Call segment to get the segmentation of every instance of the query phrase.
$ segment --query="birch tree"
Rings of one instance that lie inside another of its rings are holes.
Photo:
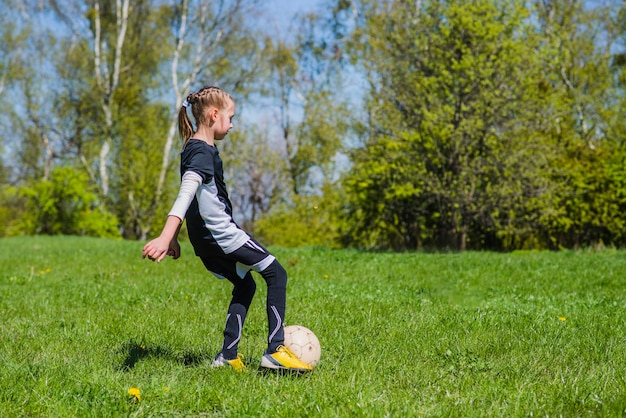
[[[245,13],[250,12],[256,2],[249,0],[236,0],[219,2],[184,0],[168,2],[116,0],[91,0],[87,2],[52,2],[56,14],[72,33],[71,39],[66,39],[68,68],[59,68],[70,90],[64,96],[62,109],[74,109],[78,116],[70,124],[76,128],[66,135],[86,171],[100,188],[101,202],[118,215],[124,236],[145,239],[153,223],[158,224],[166,205],[164,194],[175,186],[176,171],[172,170],[178,151],[176,144],[176,123],[178,111],[186,94],[203,84],[219,84],[235,94],[244,94],[245,80],[254,73],[255,41],[245,24]],[[90,61],[82,61],[86,55]]]
[[[80,154],[85,167],[91,175],[93,180],[99,184],[101,195],[106,199],[110,192],[110,164],[109,157],[114,140],[115,120],[115,96],[123,76],[123,67],[132,65],[132,62],[125,62],[126,55],[124,50],[127,42],[127,33],[131,11],[130,0],[90,0],[86,3],[62,2],[51,0],[51,5],[61,21],[65,23],[72,34],[77,40],[84,40],[85,35],[91,50],[89,55],[103,123],[102,132],[95,171],[85,155]],[[77,18],[81,15],[87,15],[87,23]]]
[[[132,217],[143,220],[139,226],[138,237],[144,239],[149,233],[151,228],[159,228],[162,220],[158,215],[163,214],[171,203],[173,196],[169,196],[178,183],[178,173],[175,169],[180,147],[176,145],[178,140],[177,121],[178,113],[186,96],[203,85],[212,84],[222,87],[239,98],[244,98],[250,89],[248,83],[257,72],[259,56],[258,52],[259,48],[254,35],[247,26],[245,18],[254,12],[258,2],[254,0],[229,0],[218,2],[203,0],[180,0],[169,4],[170,20],[167,55],[162,57],[167,69],[162,75],[164,89],[157,89],[163,97],[168,98],[166,118],[167,124],[163,136],[164,140],[158,142],[161,148],[154,165],[159,171],[146,185],[151,191],[150,195],[143,194],[143,199],[136,198],[128,203],[134,210]]]
[[[170,68],[170,80],[173,97],[171,109],[171,121],[163,148],[162,157],[154,201],[158,202],[162,198],[167,175],[170,170],[173,159],[172,153],[177,135],[177,116],[182,103],[191,90],[199,87],[198,84],[207,83],[221,84],[235,93],[245,93],[245,83],[253,76],[258,65],[254,60],[258,46],[254,43],[252,34],[246,30],[243,21],[246,15],[255,12],[256,0],[233,0],[216,3],[209,1],[180,0],[175,7],[174,25],[172,29],[174,44]]]
[[[36,18],[38,6],[29,2],[18,2],[4,1],[4,5],[10,8],[3,16],[1,29],[3,43],[0,49],[1,60],[0,67],[0,99],[3,107],[2,118],[2,125],[6,130],[5,137],[12,152],[12,182],[19,183],[35,178],[47,179],[51,172],[54,161],[58,156],[55,133],[51,128],[54,124],[54,120],[46,116],[53,110],[49,102],[45,100],[42,93],[51,90],[49,80],[50,72],[47,66],[49,51],[55,49],[54,37],[49,29],[39,26]]]
[[[96,83],[102,94],[101,105],[105,123],[105,133],[99,155],[99,169],[102,194],[106,197],[109,193],[108,157],[112,146],[113,114],[114,96],[119,85],[121,74],[123,50],[126,38],[130,0],[115,0],[115,26],[113,40],[115,44],[109,45],[110,41],[103,37],[100,6],[100,0],[95,0],[93,4],[93,55]],[[107,62],[104,53],[112,47],[112,63]]]

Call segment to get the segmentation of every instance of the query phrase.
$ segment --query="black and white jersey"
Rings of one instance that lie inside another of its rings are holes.
[[[190,139],[181,153],[181,178],[187,172],[191,171],[199,175],[202,181],[186,213],[187,227],[190,240],[197,256],[206,257],[217,254],[227,254],[231,253],[239,248],[250,239],[249,235],[236,224],[232,216],[232,205],[229,199],[224,179],[222,162],[217,148],[201,140]]]

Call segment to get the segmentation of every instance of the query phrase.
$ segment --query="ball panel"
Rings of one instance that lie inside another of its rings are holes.
[[[287,347],[300,359],[313,367],[317,365],[321,356],[321,346],[319,340],[315,334],[309,329],[300,325],[291,325],[284,328],[285,336],[285,346]]]

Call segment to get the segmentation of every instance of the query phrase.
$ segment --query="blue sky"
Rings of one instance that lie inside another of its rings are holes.
[[[272,29],[284,34],[288,33],[295,30],[297,22],[296,16],[319,10],[319,7],[326,3],[326,0],[268,0],[264,2],[264,7],[266,14],[268,29]]]

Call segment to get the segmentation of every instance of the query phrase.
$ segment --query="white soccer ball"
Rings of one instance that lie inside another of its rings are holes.
[[[309,329],[300,325],[291,325],[284,328],[285,346],[289,349],[301,360],[314,368],[319,362],[321,354],[321,345],[316,335]]]

